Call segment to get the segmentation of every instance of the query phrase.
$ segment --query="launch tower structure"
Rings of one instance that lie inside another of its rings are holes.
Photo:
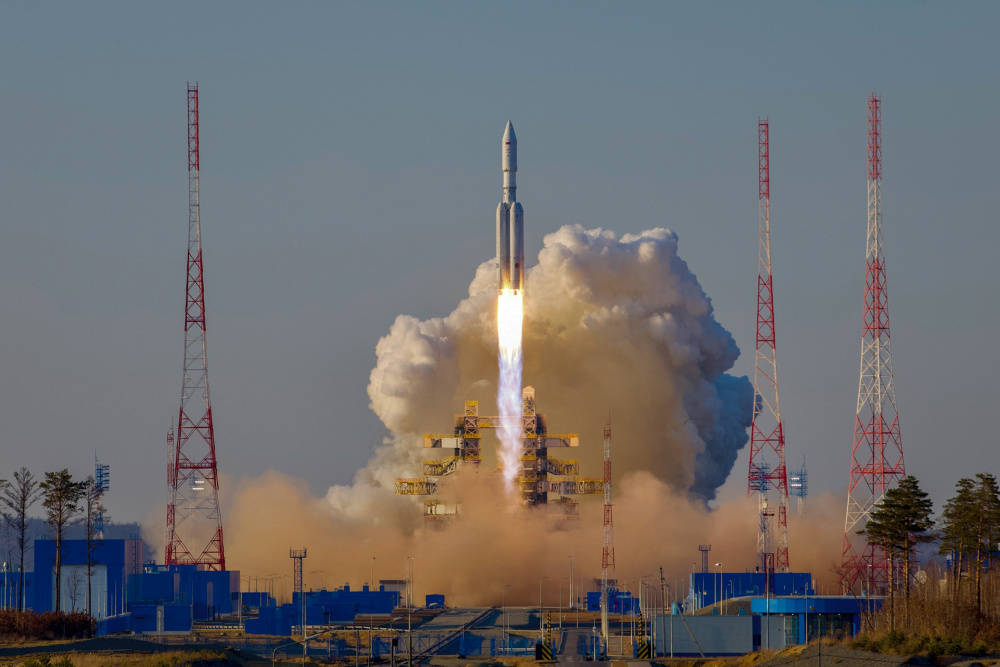
[[[575,496],[603,494],[603,480],[598,478],[580,478],[578,461],[553,458],[548,454],[551,448],[579,448],[579,436],[574,433],[548,433],[545,416],[537,411],[534,387],[528,386],[522,389],[521,450],[521,468],[517,483],[522,504],[527,506],[558,505],[566,515],[575,516],[577,509]],[[457,506],[441,503],[437,497],[439,480],[453,474],[463,465],[478,466],[481,462],[481,441],[484,431],[500,429],[503,417],[479,415],[478,401],[465,401],[463,414],[456,415],[452,433],[425,434],[423,440],[424,448],[447,455],[423,462],[423,477],[397,479],[395,485],[396,494],[426,496],[424,516],[429,521],[452,519],[458,510]]]
[[[762,571],[789,572],[789,550],[787,524],[788,504],[788,485],[785,458],[785,440],[780,408],[778,384],[770,232],[769,120],[758,120],[758,255],[756,345],[754,380],[754,400],[748,474],[748,495],[758,494],[757,551]],[[769,503],[773,497],[776,508]]]
[[[226,569],[222,524],[218,496],[218,476],[214,430],[208,380],[206,348],[206,311],[204,293],[199,174],[200,170],[199,97],[198,83],[187,85],[188,169],[189,208],[185,312],[185,333],[182,389],[174,442],[168,466],[167,535],[165,565],[194,564],[204,569],[221,571]]]
[[[860,354],[860,370],[855,423],[850,462],[850,472],[841,565],[841,582],[844,592],[856,591],[860,584],[871,590],[883,590],[889,581],[889,564],[883,550],[858,536],[857,531],[864,529],[873,509],[888,489],[905,476],[902,442],[895,395],[891,351],[885,257],[883,249],[881,203],[882,150],[881,139],[881,99],[874,93],[867,102],[867,219],[865,283]]]

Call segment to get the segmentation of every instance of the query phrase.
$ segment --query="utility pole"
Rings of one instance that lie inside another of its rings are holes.
[[[307,549],[289,549],[289,556],[293,563],[293,597],[295,592],[299,593],[300,598],[301,616],[301,629],[303,640],[303,657],[305,658],[307,654],[306,629],[306,606],[303,582],[303,561],[307,556]]]
[[[608,594],[609,576],[614,578],[615,566],[613,535],[612,494],[611,456],[612,434],[610,420],[603,428],[604,450],[603,448],[604,464],[603,477],[604,499],[601,601],[601,631],[606,651],[609,645],[608,610],[609,605]]]
[[[407,607],[408,656],[408,667],[412,667],[413,663],[412,621],[412,597],[413,575],[413,563],[415,558],[412,554],[407,557],[408,564]]]

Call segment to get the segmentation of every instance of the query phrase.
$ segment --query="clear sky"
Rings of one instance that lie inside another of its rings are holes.
[[[998,204],[997,3],[319,2],[108,3],[2,2],[0,7],[0,310],[0,477],[18,465],[88,474],[95,449],[112,467],[111,517],[125,521],[160,515],[165,494],[164,434],[177,410],[180,384],[186,215],[185,80],[201,82],[202,191],[210,365],[220,465],[227,475],[255,475],[271,467],[307,480],[316,493],[349,480],[384,434],[364,393],[376,342],[399,312],[424,317],[448,313],[465,293],[475,267],[494,253],[494,210],[499,197],[498,142],[506,119],[513,119],[519,139],[519,197],[525,205],[528,257],[536,255],[543,235],[568,222],[629,232],[667,225],[743,352],[735,371],[751,372],[756,268],[756,117],[772,120],[773,243],[780,377],[790,465],[807,458],[814,493],[845,488],[857,385],[865,232],[865,95],[883,94],[885,234],[897,388],[907,466],[941,501],[960,476],[1000,467],[996,429]],[[745,483],[745,451],[726,490],[737,494]]]

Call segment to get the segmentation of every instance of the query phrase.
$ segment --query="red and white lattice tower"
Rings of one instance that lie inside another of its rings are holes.
[[[884,588],[889,580],[888,563],[883,550],[867,543],[857,532],[865,528],[871,511],[887,490],[905,475],[900,427],[895,398],[891,352],[885,260],[882,243],[881,188],[881,100],[874,93],[867,103],[867,221],[864,311],[862,322],[859,387],[850,468],[841,571],[843,591],[855,591],[859,585],[876,590]]]
[[[615,557],[613,537],[612,492],[611,461],[611,427],[610,422],[603,427],[603,437],[604,441],[603,452],[604,463],[603,474],[604,505],[603,510],[602,574],[601,603],[601,612],[602,634],[606,647],[608,638],[608,624],[609,584],[616,584],[615,577]]]
[[[769,124],[768,120],[758,120],[758,221],[759,240],[757,292],[756,345],[754,379],[754,403],[748,471],[748,494],[758,496],[758,526],[757,551],[762,571],[789,572],[789,551],[787,526],[788,492],[784,434],[780,408],[778,385],[770,233]]]
[[[168,481],[170,497],[167,508],[167,538],[165,560],[166,565],[193,564],[208,570],[226,570],[221,515],[218,498],[218,477],[214,431],[208,380],[206,349],[206,328],[200,212],[199,179],[200,162],[199,139],[199,96],[197,83],[189,84],[187,88],[188,129],[189,214],[186,289],[184,363],[180,406],[177,420],[175,444],[168,467]]]

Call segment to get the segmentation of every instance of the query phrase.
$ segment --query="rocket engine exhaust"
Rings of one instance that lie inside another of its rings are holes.
[[[499,372],[497,400],[501,424],[498,432],[501,442],[500,457],[506,492],[514,491],[515,481],[520,472],[522,416],[522,404],[521,400],[523,355],[522,350],[523,294],[510,289],[503,289],[498,296],[497,314],[498,336],[498,367]]]
[[[498,272],[497,324],[498,328],[498,384],[497,401],[501,423],[499,433],[501,442],[500,459],[507,493],[513,492],[516,479],[520,471],[522,416],[521,392],[523,359],[522,342],[524,269],[523,210],[516,198],[517,142],[512,123],[508,120],[501,141],[501,167],[503,175],[502,199],[497,208],[496,221],[496,237]]]

